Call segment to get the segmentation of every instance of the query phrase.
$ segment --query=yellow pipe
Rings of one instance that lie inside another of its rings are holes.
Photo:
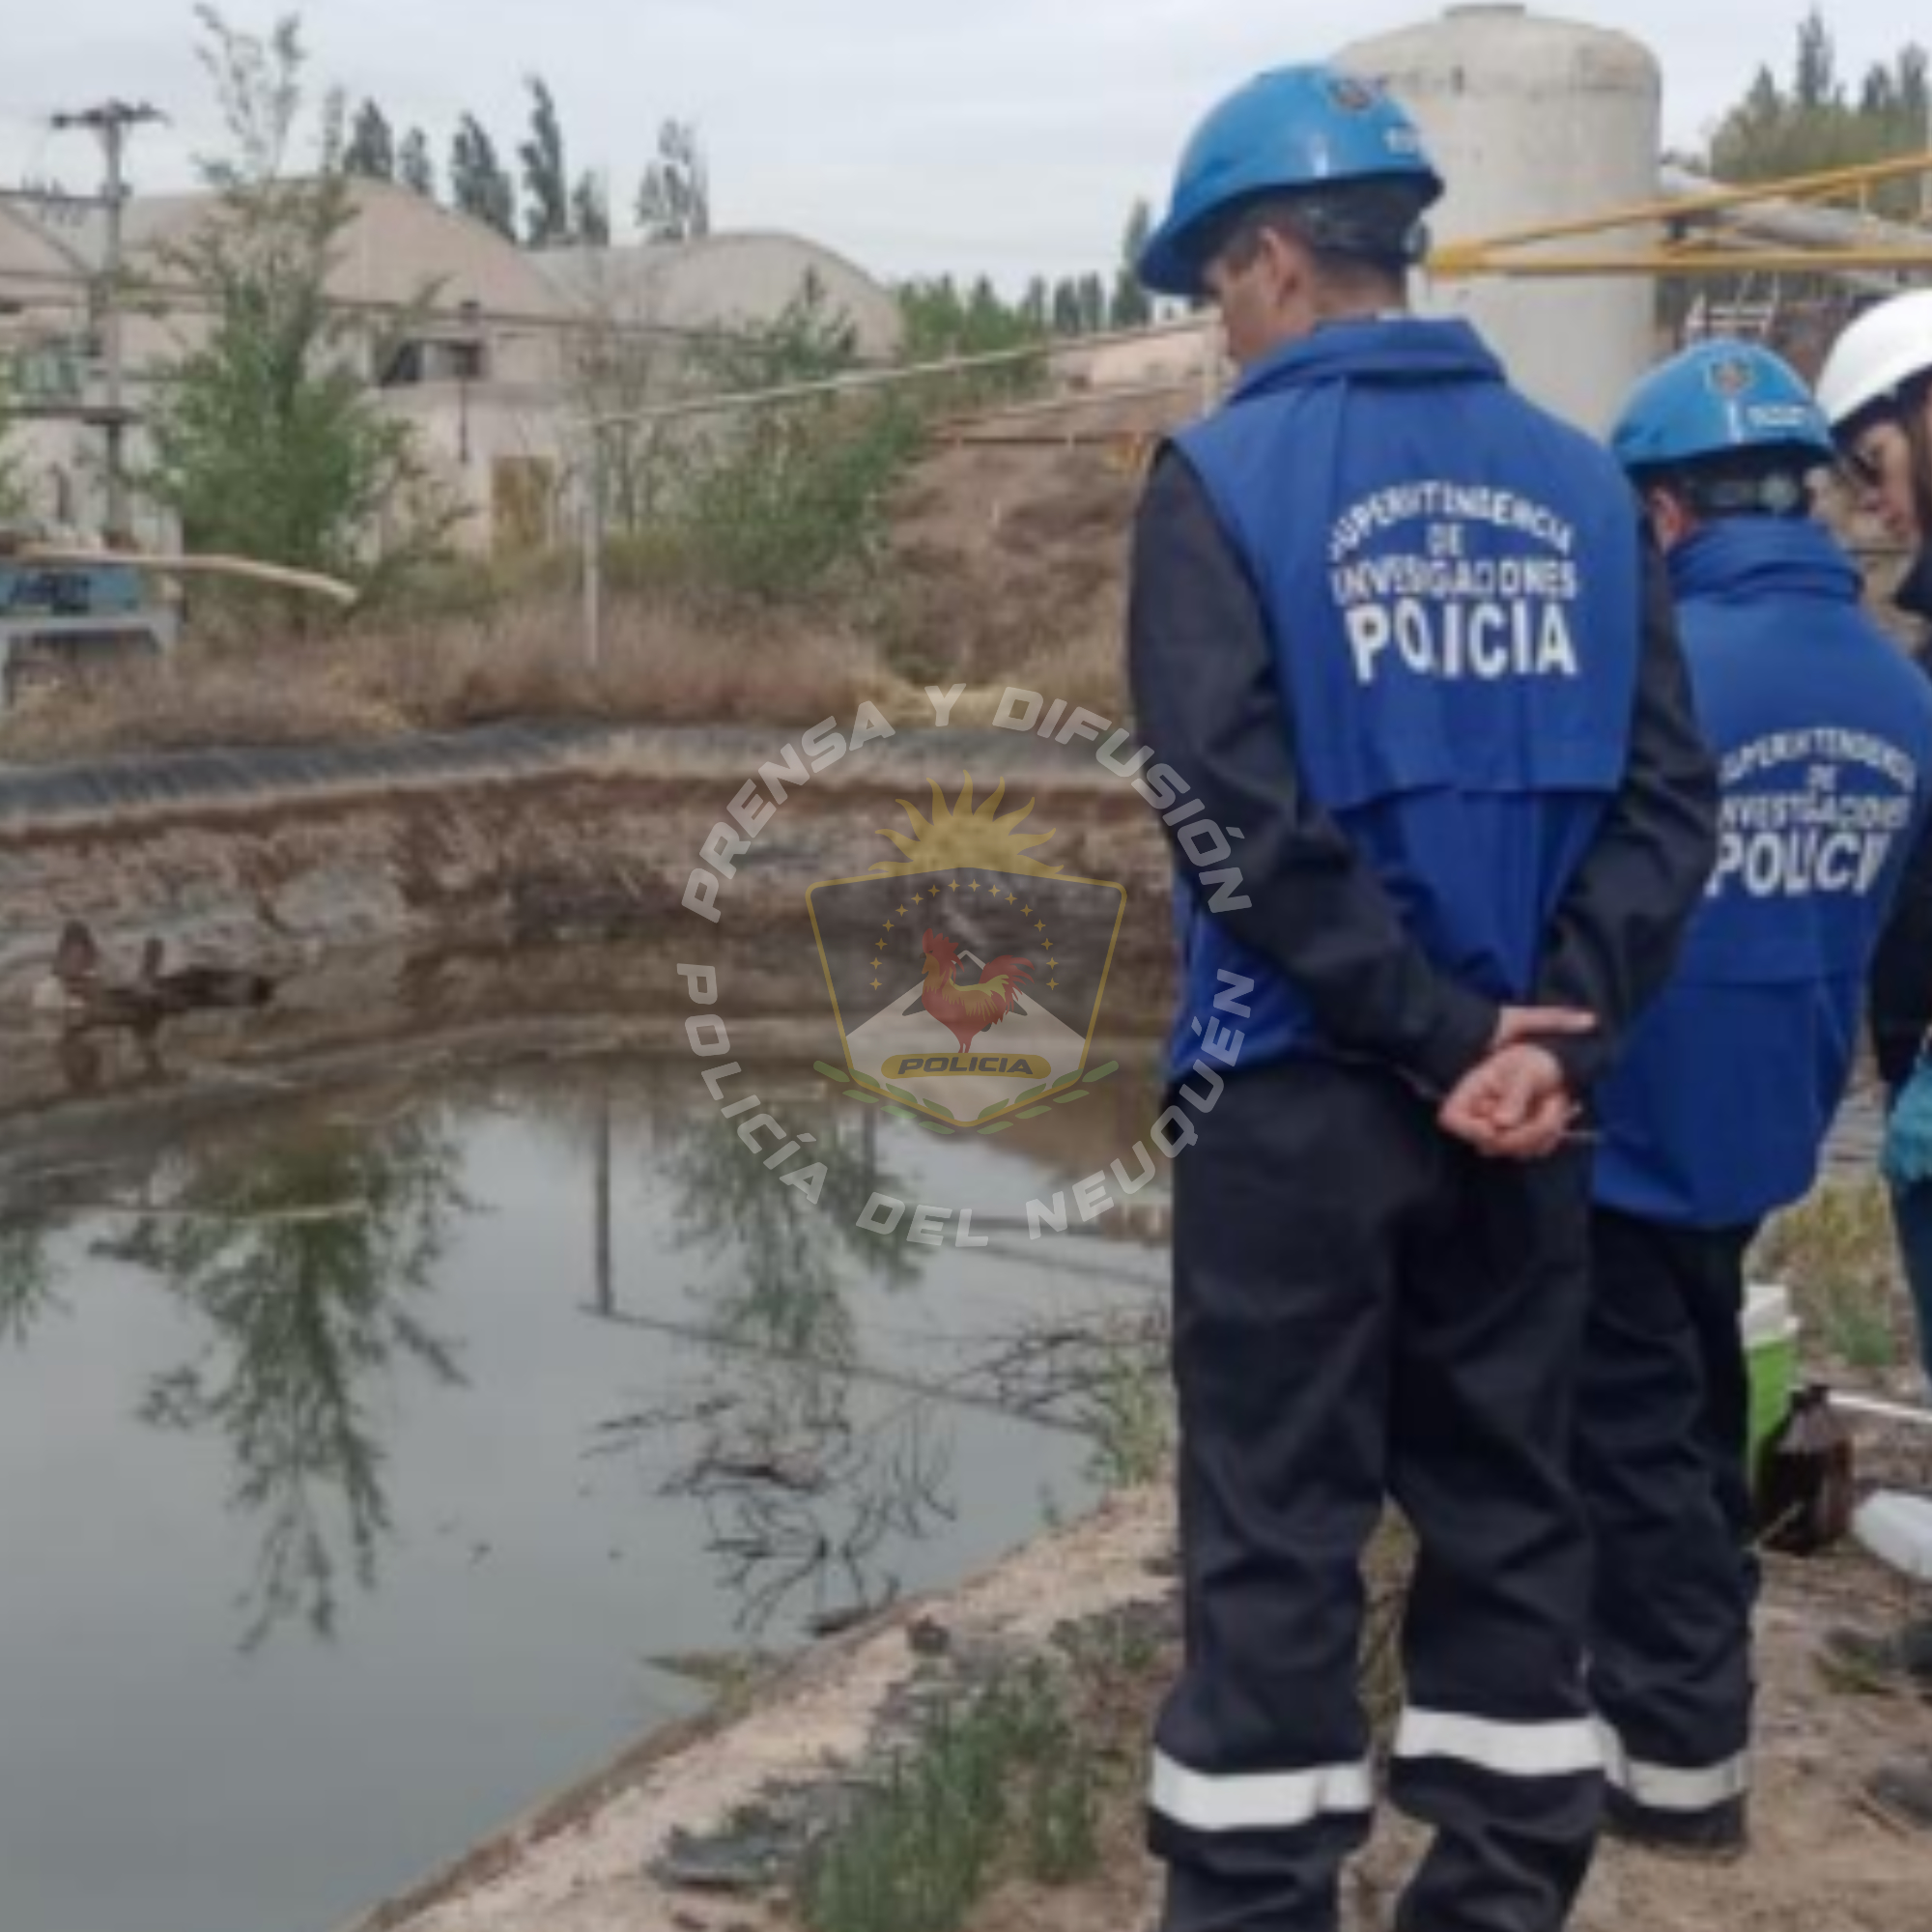
[[[102,551],[30,542],[5,554],[16,555],[23,561],[64,565],[118,566],[169,575],[200,573],[232,576],[325,597],[345,607],[355,605],[361,595],[354,585],[327,576],[246,558],[213,554],[193,555]]]
[[[1923,248],[1800,250],[1654,249],[1594,255],[1494,256],[1485,243],[1452,244],[1431,255],[1424,271],[1436,279],[1453,280],[1487,274],[1517,278],[1553,278],[1650,274],[1830,273],[1835,270],[1932,270],[1932,239]]]
[[[1748,185],[1717,188],[1692,196],[1634,204],[1594,215],[1572,218],[1463,242],[1445,243],[1438,252],[1453,255],[1516,247],[1539,242],[1563,239],[1638,225],[1671,226],[1703,214],[1762,201],[1823,199],[1842,189],[1932,171],[1932,151]]]

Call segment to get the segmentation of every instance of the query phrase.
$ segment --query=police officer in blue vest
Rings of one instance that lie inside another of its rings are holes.
[[[1854,1063],[1867,973],[1932,785],[1932,688],[1861,611],[1859,571],[1810,513],[1807,474],[1834,458],[1829,427],[1794,371],[1762,347],[1717,340],[1687,351],[1653,373],[1633,394],[1612,439],[1667,555],[1698,720],[1720,767],[1719,859],[1674,981],[1634,1029],[1622,1061],[1602,1086],[1592,1242],[1595,1284],[1579,1413],[1579,1468],[1598,1552],[1590,1646],[1592,1690],[1609,1734],[1609,1822],[1622,1836],[1698,1854],[1732,1857],[1746,1845],[1751,1696],[1749,1624],[1755,1585],[1747,1465],[1748,1389],[1741,1328],[1745,1255],[1764,1216],[1806,1194]]]
[[[1405,1932],[1555,1932],[1585,1875],[1603,1808],[1602,1749],[1583,1677],[1589,1550],[1569,1455],[1587,1282],[1587,1151],[1567,1124],[1634,1014],[1664,980],[1713,857],[1711,767],[1692,724],[1666,586],[1627,483],[1604,450],[1520,397],[1467,326],[1405,314],[1405,285],[1440,184],[1408,119],[1380,90],[1326,67],[1266,72],[1213,110],[1191,141],[1141,272],[1151,288],[1216,303],[1241,378],[1226,407],[1165,448],[1149,482],[1134,540],[1129,662],[1141,730],[1220,826],[1239,830],[1244,893],[1217,909],[1179,861],[1182,993],[1169,1066],[1200,1137],[1176,1162],[1175,1306],[1186,1662],[1157,1725],[1150,1838],[1169,1866],[1165,1932],[1334,1932],[1340,1864],[1368,1836],[1376,1796],[1369,1729],[1355,1690],[1364,1552],[1392,1495],[1415,1531],[1419,1557],[1402,1643],[1407,1703],[1393,1742],[1392,1797],[1437,1834],[1402,1908]]]

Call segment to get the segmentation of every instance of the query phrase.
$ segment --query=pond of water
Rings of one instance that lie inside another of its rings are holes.
[[[1013,1203],[1084,1172],[1068,1121],[1041,1121],[1009,1141],[943,1144],[823,1093],[797,1095],[786,1127],[815,1133],[829,1174],[818,1208],[774,1181],[704,1101],[690,1065],[605,1059],[456,1073],[435,1087],[288,1097],[227,1125],[173,1127],[98,1169],[13,1178],[0,1208],[0,1922],[11,1932],[327,1932],[708,1695],[692,1655],[793,1647],[895,1595],[951,1583],[1091,1500],[1097,1476],[1087,1387],[1068,1350],[1098,1326],[1153,1320],[1164,1264],[1129,1242],[999,1236]],[[942,1159],[946,1201],[980,1208],[997,1236],[987,1249],[913,1247],[853,1227],[872,1192],[917,1200]]]

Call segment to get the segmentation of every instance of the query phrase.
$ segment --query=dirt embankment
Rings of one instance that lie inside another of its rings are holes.
[[[749,1711],[666,1735],[519,1824],[447,1874],[361,1921],[355,1932],[712,1932],[738,1925],[789,1926],[781,1907],[788,1859],[782,1842],[761,1847],[733,1870],[719,1849],[748,1814],[804,1807],[807,1794],[850,1795],[884,1739],[904,1743],[928,1686],[982,1684],[1004,1664],[1043,1650],[1058,1629],[1162,1602],[1170,1586],[1155,1573],[1166,1539],[1166,1512],[1156,1497],[1120,1499],[1086,1523],[1016,1556],[947,1600],[895,1611],[861,1633],[826,1645],[752,1697]],[[665,1874],[666,1860],[708,1867],[709,1884],[680,1884]]]
[[[1100,1794],[1086,1876],[1052,1886],[1018,1879],[996,1885],[971,1915],[965,1932],[1136,1932],[1156,1922],[1160,1872],[1142,1853],[1140,1793],[1152,1711],[1177,1662],[1171,1515],[1164,1492],[1121,1496],[1092,1521],[1026,1551],[951,1598],[910,1606],[826,1649],[751,1696],[748,1710],[662,1739],[515,1827],[440,1879],[370,1918],[357,1932],[801,1932],[790,1889],[810,1832],[879,1781],[886,1753],[905,1747],[904,1716],[935,1679],[967,1680],[1106,1623],[1137,1633],[1073,1747],[1093,1764]],[[1753,1852],[1736,1866],[1689,1866],[1605,1845],[1574,1925],[1579,1932],[1918,1932],[1932,1921],[1932,1838],[1902,1832],[1865,1808],[1859,1785],[1876,1766],[1932,1744],[1923,1705],[1828,1690],[1814,1667],[1820,1636],[1840,1617],[1871,1619],[1889,1594],[1863,1565],[1848,1560],[1775,1573],[1760,1628],[1761,1696]],[[1400,1887],[1422,1847],[1414,1829],[1389,1818],[1349,1878],[1347,1932],[1386,1932]]]
[[[183,757],[0,777],[0,894],[10,914],[0,937],[0,1000],[10,999],[44,970],[63,922],[88,920],[111,953],[155,932],[187,950],[288,972],[342,948],[493,944],[661,929],[673,922],[722,946],[812,953],[804,895],[815,880],[860,874],[892,852],[879,829],[905,825],[899,798],[931,809],[930,780],[953,796],[970,772],[981,800],[1004,778],[1009,805],[1036,801],[1032,826],[1056,833],[1051,854],[1073,875],[1114,878],[1155,903],[1128,923],[1128,951],[1164,957],[1167,866],[1151,816],[1126,784],[1098,767],[1090,745],[1059,748],[1012,731],[906,729],[850,754],[791,792],[720,897],[726,917],[703,935],[681,899],[703,844],[742,788],[799,736],[777,730],[502,730],[398,745]]]
[[[385,1076],[400,1045],[412,1069],[521,1052],[675,1051],[695,1085],[683,1023],[691,1008],[675,967],[692,958],[716,967],[736,1050],[747,1062],[790,1068],[813,1091],[812,1061],[839,1054],[806,895],[815,880],[858,875],[891,851],[878,829],[905,824],[900,797],[929,810],[932,778],[953,792],[971,770],[982,800],[1003,776],[1071,874],[1120,879],[1130,898],[1102,1018],[1110,1057],[1137,1066],[1169,990],[1168,869],[1157,828],[1138,797],[1091,760],[1007,731],[903,732],[849,756],[794,792],[721,895],[715,926],[683,909],[682,895],[702,845],[745,782],[781,750],[781,732],[712,730],[700,732],[495,732],[404,747],[186,757],[0,778],[0,1174],[18,1149],[28,1168],[93,1156],[103,1137],[144,1147],[184,1105],[216,1116],[265,1095]],[[162,936],[175,955],[266,969],[281,982],[268,1009],[189,1014],[151,1037],[109,1027],[73,1035],[29,1009],[64,921],[90,922],[116,976],[131,974],[142,939]],[[1142,1097],[1123,1081],[1093,1114],[1096,1127]]]
[[[1602,1845],[1571,1932],[1921,1932],[1932,1923],[1932,1835],[1912,1833],[1873,1811],[1860,1790],[1863,1779],[1886,1763],[1932,1755],[1932,1727],[1920,1703],[1846,1695],[1823,1689],[1814,1662],[1820,1638],[1839,1612],[1808,1583],[1789,1578],[1775,1586],[1759,1623],[1761,1692],[1751,1853],[1732,1865],[1689,1864],[1607,1842]],[[1021,1883],[1003,1888],[973,1916],[963,1932],[1137,1932],[1157,1923],[1160,1873],[1141,1851],[1141,1810],[1132,1793],[1121,1793],[1109,1812],[1095,1879],[1058,1889]],[[1344,1932],[1391,1932],[1401,1889],[1427,1847],[1426,1833],[1384,1811],[1376,1840],[1346,1881]],[[1868,1618],[1884,1591],[1871,1581],[1852,1599],[1851,1613]],[[721,1932],[723,1921],[700,1913],[690,1920],[690,1932]],[[1151,1721],[1156,1679],[1137,1716]],[[445,1932],[469,1932],[460,1919]],[[609,1932],[629,1932],[620,1919]]]

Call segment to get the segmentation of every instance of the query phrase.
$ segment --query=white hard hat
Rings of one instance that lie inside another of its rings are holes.
[[[1913,291],[1888,299],[1858,317],[1834,342],[1815,387],[1817,399],[1834,430],[1839,430],[1873,404],[1882,402],[1915,377],[1932,373],[1932,289]]]

